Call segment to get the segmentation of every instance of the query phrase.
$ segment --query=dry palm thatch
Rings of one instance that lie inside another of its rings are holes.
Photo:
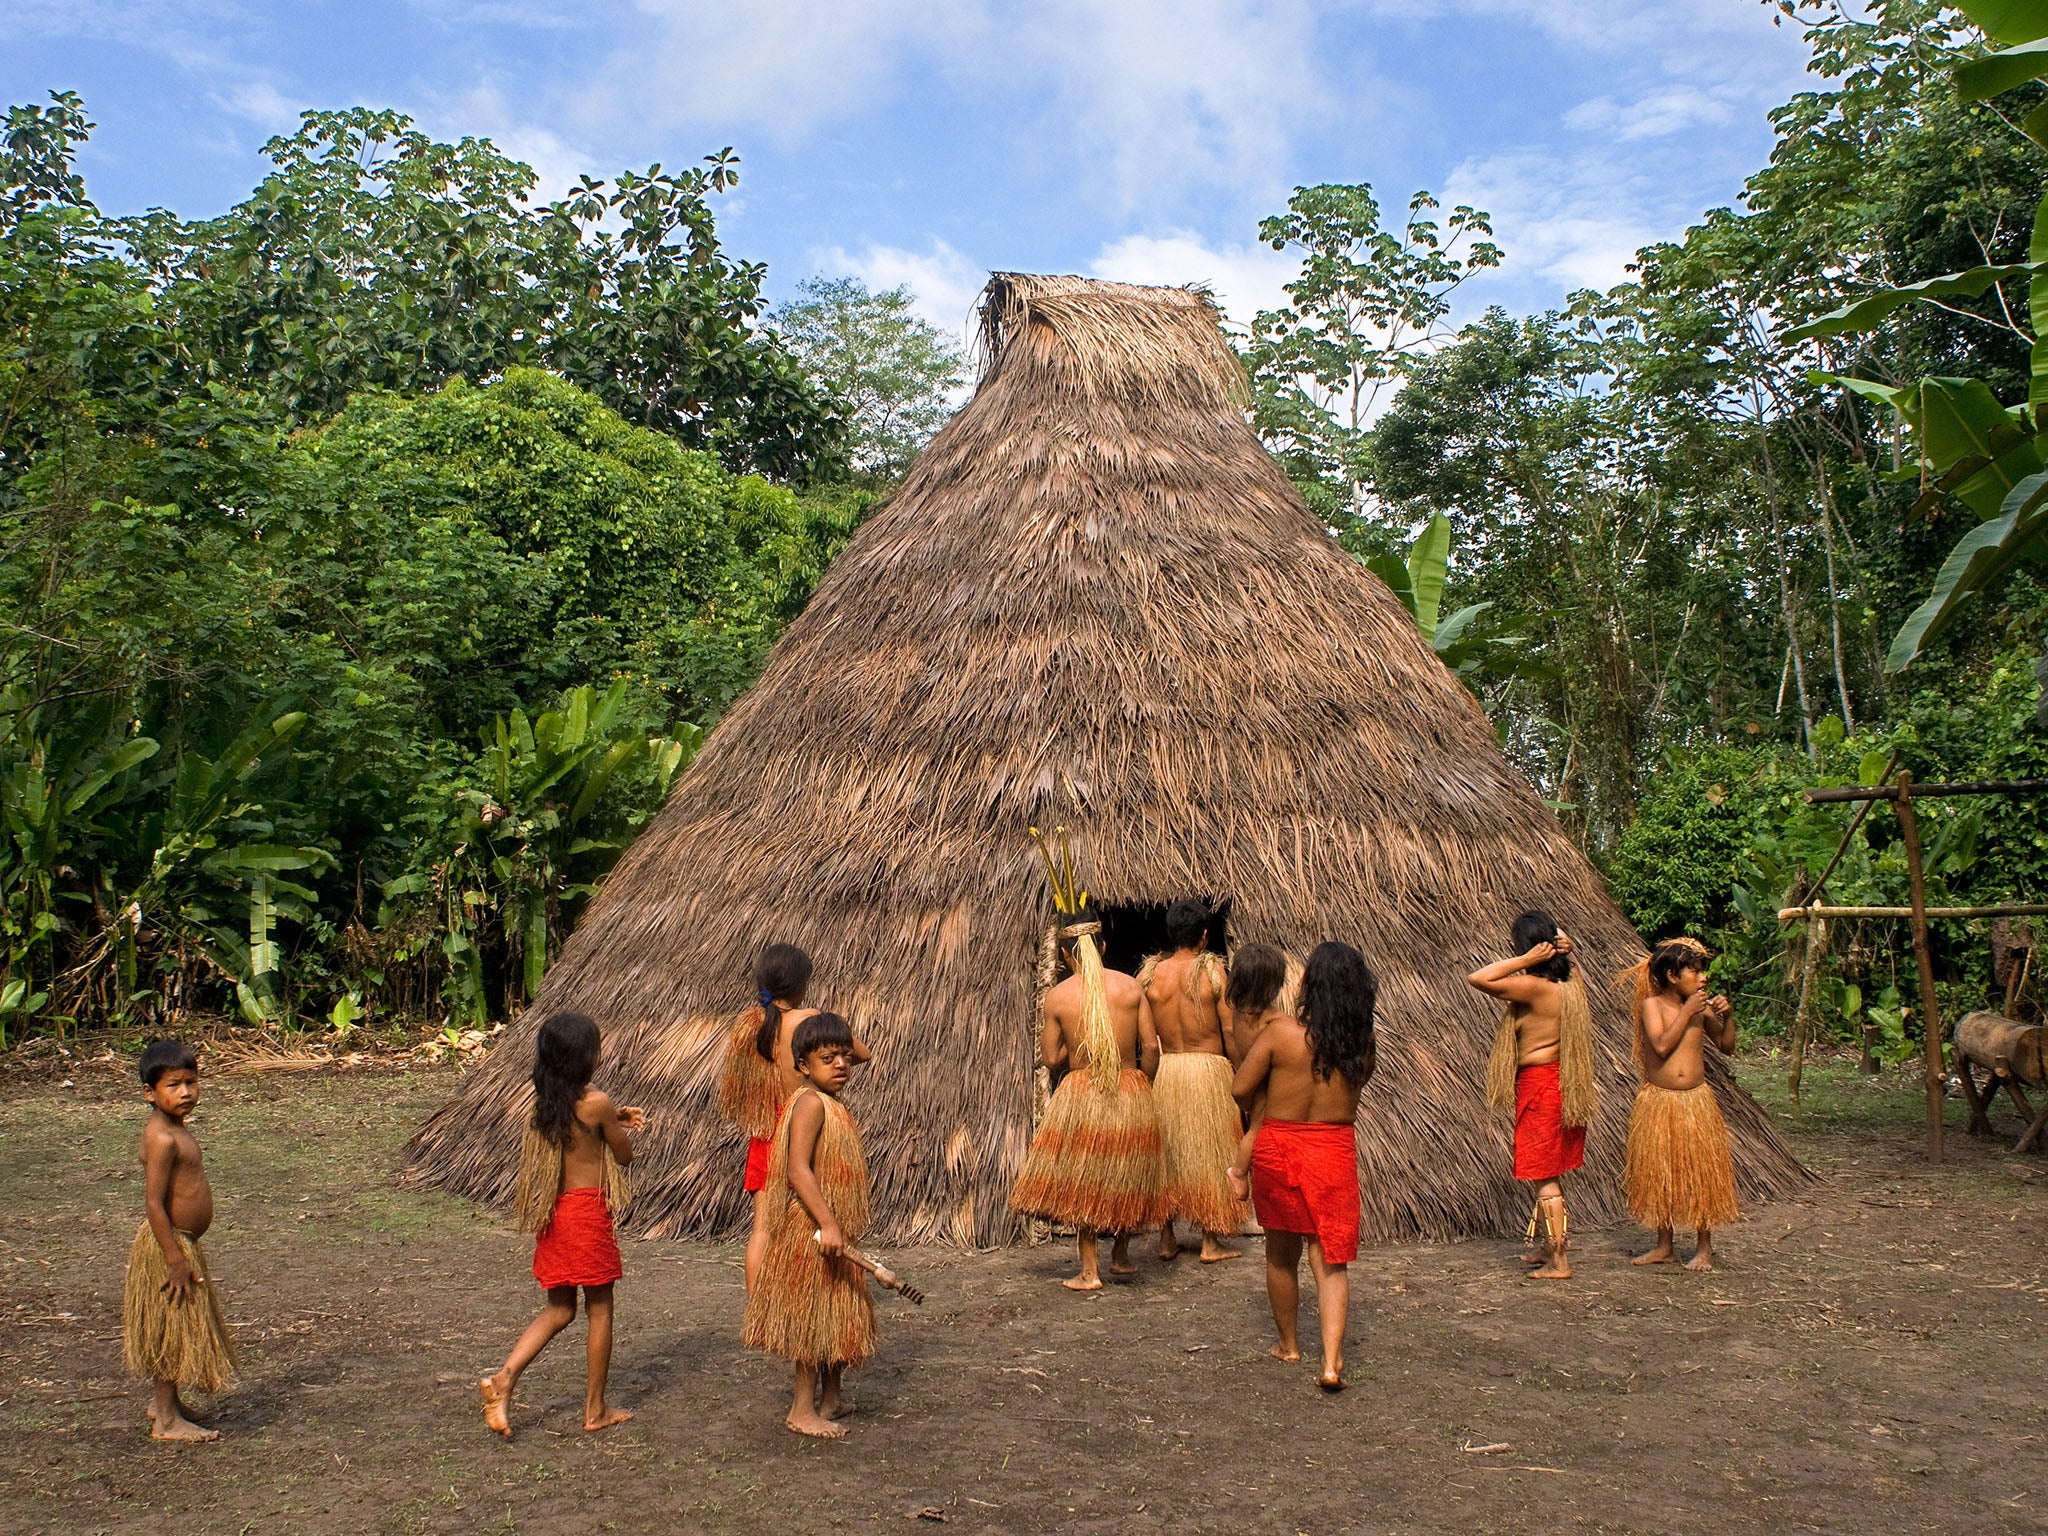
[[[651,825],[607,880],[527,1019],[573,1005],[606,1027],[599,1085],[649,1111],[629,1228],[655,1234],[730,1234],[746,1220],[741,1138],[714,1109],[724,1043],[762,945],[793,941],[817,958],[814,1000],[849,1015],[875,1052],[845,1096],[866,1130],[877,1232],[893,1240],[1003,1241],[1022,1231],[1006,1200],[1031,1134],[1037,964],[1052,907],[1027,828],[1065,823],[1078,834],[1097,904],[1163,902],[1194,891],[1234,895],[1238,934],[1306,954],[1326,936],[1357,943],[1382,977],[1380,1067],[1359,1112],[1367,1237],[1519,1232],[1529,1203],[1510,1177],[1509,1127],[1486,1112],[1485,1075],[1496,1012],[1462,977],[1500,952],[1519,910],[1541,904],[1575,936],[1592,990],[1604,1102],[1572,1200],[1584,1221],[1617,1219],[1631,1081],[1628,1000],[1608,979],[1643,948],[1584,857],[1497,748],[1491,723],[1424,642],[1400,602],[1319,526],[1245,422],[1243,375],[1202,292],[998,274],[983,302],[983,375],[974,398],[930,443],[897,495],[861,529]],[[512,1193],[534,1022],[521,1022],[411,1143],[415,1177],[502,1204]],[[1745,1197],[1785,1192],[1807,1176],[1718,1066]]]

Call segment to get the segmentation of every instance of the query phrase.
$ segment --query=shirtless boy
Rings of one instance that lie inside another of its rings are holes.
[[[153,1399],[149,1414],[154,1439],[211,1442],[219,1432],[194,1423],[179,1393],[181,1385],[214,1394],[234,1385],[234,1353],[201,1242],[213,1218],[213,1201],[198,1142],[185,1123],[199,1099],[197,1057],[190,1047],[176,1040],[159,1040],[146,1048],[137,1065],[152,1110],[143,1132],[139,1155],[145,1179],[145,1217],[131,1247],[124,1290],[124,1351],[130,1371],[153,1380]]]
[[[1202,1229],[1201,1261],[1209,1264],[1241,1255],[1220,1240],[1238,1230],[1244,1215],[1243,1199],[1234,1193],[1228,1173],[1241,1133],[1240,1114],[1231,1093],[1232,1069],[1239,1056],[1220,1010],[1225,975],[1221,958],[1204,948],[1211,912],[1200,901],[1182,900],[1170,906],[1165,919],[1171,952],[1150,963],[1140,977],[1159,1039],[1160,1056],[1152,1090],[1161,1128],[1163,1159],[1160,1258],[1170,1262],[1179,1252],[1174,1225],[1177,1216]]]
[[[1523,1255],[1537,1279],[1569,1279],[1568,1217],[1561,1176],[1583,1165],[1586,1128],[1598,1104],[1592,1065],[1591,1023],[1581,981],[1574,976],[1571,939],[1546,912],[1530,911],[1517,918],[1513,928],[1514,955],[1469,974],[1470,985],[1508,1003],[1488,1069],[1488,1099],[1494,1110],[1514,1116],[1514,1178],[1536,1185],[1529,1251]]]
[[[1658,1232],[1655,1247],[1631,1262],[1644,1266],[1672,1261],[1675,1228],[1694,1229],[1697,1249],[1686,1267],[1699,1272],[1713,1268],[1712,1229],[1739,1216],[1727,1128],[1712,1087],[1706,1082],[1705,1044],[1710,1041],[1725,1054],[1735,1049],[1736,1031],[1729,1000],[1706,994],[1707,950],[1694,939],[1664,942],[1639,969],[1635,1024],[1635,1058],[1643,1080],[1631,1115],[1624,1186],[1632,1214]]]
[[[1149,1082],[1159,1060],[1159,1043],[1146,993],[1131,975],[1103,968],[1094,941],[1100,925],[1073,893],[1055,890],[1060,906],[1060,953],[1071,974],[1044,994],[1039,1059],[1050,1071],[1067,1073],[1049,1102],[1010,1198],[1013,1210],[1075,1227],[1078,1235],[1079,1271],[1062,1284],[1073,1290],[1101,1289],[1096,1235],[1105,1230],[1115,1235],[1110,1267],[1113,1274],[1136,1273],[1128,1254],[1129,1233],[1157,1220],[1161,1174],[1160,1131]]]
[[[1279,1340],[1269,1352],[1277,1359],[1298,1362],[1299,1263],[1306,1243],[1315,1270],[1322,1349],[1321,1388],[1333,1392],[1343,1390],[1343,1339],[1348,1316],[1348,1263],[1355,1257],[1360,1221],[1360,1197],[1354,1124],[1359,1093],[1374,1071],[1376,980],[1356,948],[1327,942],[1314,950],[1304,970],[1299,1003],[1301,1018],[1272,1017],[1246,1055],[1232,1085],[1238,1102],[1249,1112],[1263,1095],[1265,1108],[1251,1165],[1256,1218],[1265,1230],[1268,1296]],[[1243,1010],[1263,1012],[1277,996],[1286,971],[1281,953],[1270,946],[1249,945],[1240,950],[1233,968],[1233,993],[1243,996]]]

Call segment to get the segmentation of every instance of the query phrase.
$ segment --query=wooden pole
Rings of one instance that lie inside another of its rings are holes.
[[[1912,793],[1921,798],[1944,796],[1997,794],[2038,795],[2048,791],[2048,780],[2016,780],[2004,781],[1934,782],[1919,786]],[[1811,789],[1803,792],[1803,797],[1810,803],[1830,803],[1899,798],[1899,790],[1890,784],[1872,787],[1844,786]]]
[[[1943,1098],[1945,1077],[1942,1054],[1942,1030],[1935,990],[1928,925],[1922,851],[1913,803],[1913,780],[1909,770],[1899,771],[1894,802],[1907,858],[1911,905],[1911,928],[1919,981],[1924,1035],[1924,1068],[1927,1120],[1927,1149],[1930,1162],[1939,1164],[1943,1158]]]
[[[1913,910],[1910,906],[1838,906],[1821,904],[1781,908],[1778,914],[1779,921],[1819,920],[1837,918],[1888,918],[1911,917]],[[1968,919],[2007,916],[2048,916],[2048,904],[2001,904],[1958,907],[1931,907],[1923,910],[1928,919]]]

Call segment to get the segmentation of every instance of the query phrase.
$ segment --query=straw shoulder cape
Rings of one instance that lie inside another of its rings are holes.
[[[740,1132],[715,1111],[724,1049],[762,943],[798,943],[816,959],[820,984],[874,1052],[846,1095],[869,1134],[876,1234],[884,1240],[996,1244],[1025,1234],[1006,1201],[1033,1133],[1037,958],[1051,915],[1027,829],[1065,823],[1084,842],[1105,917],[1190,896],[1233,897],[1233,937],[1307,954],[1330,937],[1358,945],[1379,975],[1379,1072],[1360,1102],[1364,1240],[1519,1232],[1528,1204],[1509,1176],[1510,1127],[1487,1112],[1483,1069],[1498,1017],[1463,979],[1495,953],[1521,910],[1541,905],[1572,933],[1588,978],[1602,1096],[1572,1214],[1587,1225],[1618,1219],[1629,1066],[1628,1007],[1609,980],[1643,945],[1569,834],[1504,755],[1480,705],[1422,639],[1404,605],[1311,514],[1246,421],[1246,378],[1203,292],[1000,273],[981,304],[981,378],[974,397],[927,446],[896,493],[862,524],[650,824],[613,868],[528,1009],[409,1146],[413,1178],[490,1201],[509,1200],[534,1027],[552,1010],[572,1006],[600,1021],[615,1091],[648,1109],[629,1228],[654,1235],[733,1235],[749,1221]],[[1799,1188],[1806,1175],[1716,1063],[1746,1199]]]

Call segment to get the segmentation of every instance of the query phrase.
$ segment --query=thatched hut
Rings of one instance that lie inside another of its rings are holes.
[[[1026,828],[1067,824],[1128,964],[1159,904],[1196,892],[1231,901],[1233,935],[1305,951],[1327,936],[1356,942],[1382,977],[1380,1070],[1359,1111],[1366,1233],[1380,1239],[1519,1231],[1529,1203],[1510,1178],[1509,1131],[1482,1102],[1494,1014],[1462,976],[1499,952],[1519,909],[1546,905],[1577,938],[1593,984],[1607,1095],[1573,1204],[1581,1222],[1614,1219],[1631,1082],[1626,999],[1607,979],[1642,947],[1587,861],[1499,750],[1488,718],[1422,640],[1402,604],[1319,526],[1246,423],[1244,376],[1202,292],[998,274],[982,305],[984,371],[974,399],[930,443],[897,495],[860,530],[650,826],[612,872],[527,1015],[411,1143],[416,1178],[501,1203],[512,1185],[534,1019],[573,1005],[606,1027],[602,1086],[650,1112],[630,1229],[673,1236],[731,1233],[746,1220],[741,1138],[712,1109],[723,1040],[764,942],[798,942],[818,959],[815,997],[853,1018],[876,1054],[847,1097],[864,1126],[880,1229],[894,1239],[990,1244],[1018,1233],[1005,1201],[1033,1127],[1036,976],[1051,906]],[[1753,1103],[1718,1073],[1747,1197],[1785,1191],[1806,1177]]]

